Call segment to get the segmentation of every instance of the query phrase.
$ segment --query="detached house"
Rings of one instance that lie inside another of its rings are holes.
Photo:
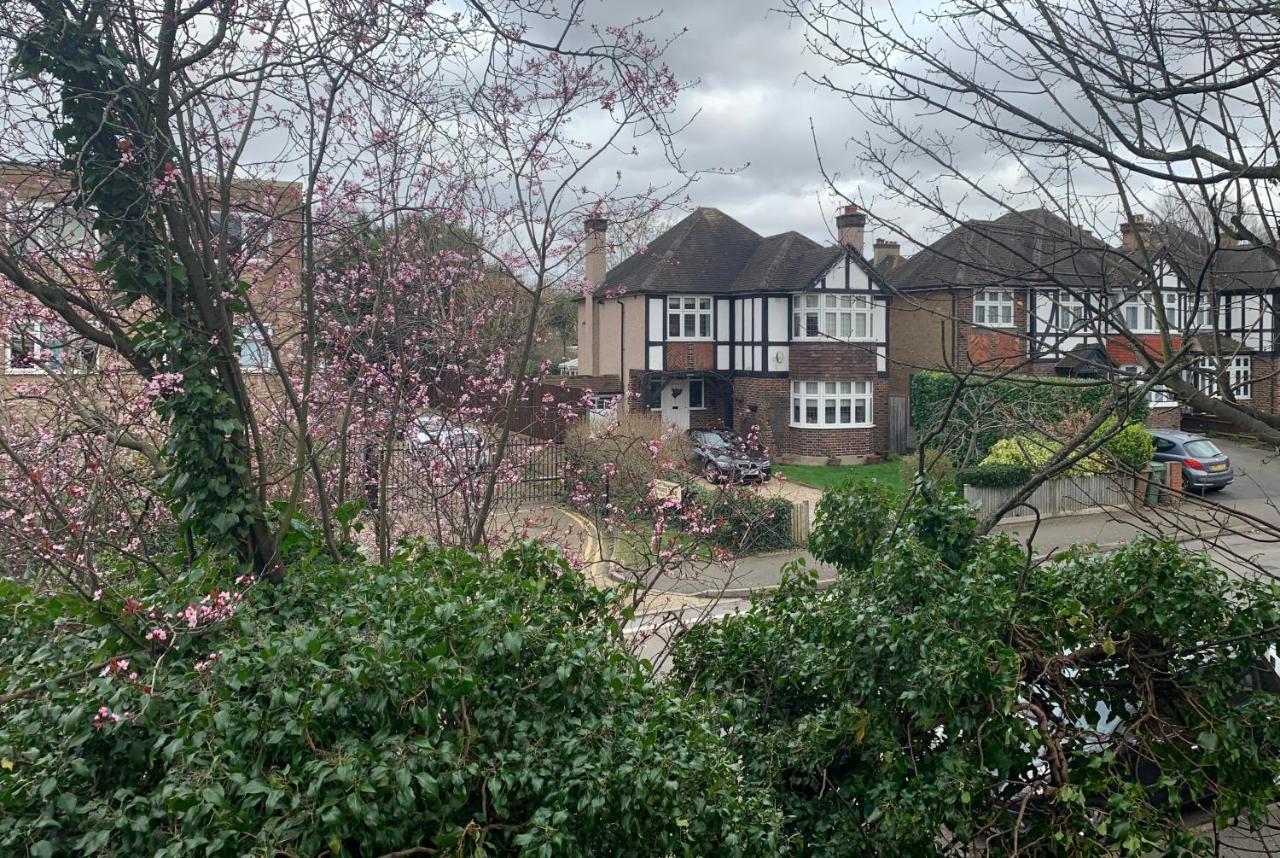
[[[623,407],[657,412],[676,427],[728,427],[742,434],[756,433],[775,457],[855,460],[886,451],[890,296],[882,278],[861,254],[866,215],[850,206],[836,220],[839,244],[825,247],[793,231],[765,238],[717,209],[699,208],[657,238],[645,249],[605,271],[606,221],[587,221],[586,271],[592,292],[579,303],[579,374],[598,380],[597,393],[625,394]]]
[[[1121,227],[1122,246],[1116,249],[1043,208],[1007,214],[995,220],[966,222],[908,259],[893,258],[878,266],[893,289],[891,392],[907,396],[912,374],[923,369],[1014,371],[1027,374],[1124,379],[1146,373],[1142,352],[1159,356],[1163,338],[1146,270],[1152,272],[1160,286],[1163,313],[1174,349],[1186,344],[1192,357],[1187,373],[1207,392],[1219,396],[1224,385],[1235,398],[1263,411],[1276,408],[1277,300],[1280,295],[1280,269],[1259,249],[1211,248],[1190,234],[1170,227],[1155,228],[1139,216]],[[1166,391],[1156,388],[1149,395],[1153,425],[1175,427],[1181,423],[1182,408]]]

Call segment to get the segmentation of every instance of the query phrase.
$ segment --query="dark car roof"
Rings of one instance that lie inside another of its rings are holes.
[[[1177,430],[1169,430],[1158,429],[1149,431],[1153,436],[1181,443],[1196,440],[1210,440],[1205,436],[1197,433],[1193,433]]]

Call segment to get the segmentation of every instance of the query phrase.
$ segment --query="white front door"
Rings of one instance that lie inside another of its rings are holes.
[[[689,403],[689,381],[684,379],[670,381],[663,387],[661,400],[663,419],[683,430],[687,430],[690,426]]]

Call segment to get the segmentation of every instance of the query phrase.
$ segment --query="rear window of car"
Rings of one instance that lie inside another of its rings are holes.
[[[1212,457],[1221,455],[1221,451],[1213,442],[1201,439],[1190,441],[1185,444],[1185,448],[1190,455],[1200,457]]]

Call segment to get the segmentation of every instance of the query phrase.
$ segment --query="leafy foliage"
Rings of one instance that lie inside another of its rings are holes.
[[[889,535],[881,522],[898,518],[884,496],[859,488],[824,503],[814,545],[842,574],[825,590],[806,567],[793,568],[778,592],[756,596],[750,611],[690,631],[676,653],[674,677],[682,686],[720,701],[730,743],[742,754],[751,780],[770,789],[786,817],[787,830],[805,855],[995,853],[1077,856],[1212,853],[1209,839],[1185,826],[1179,813],[1189,804],[1212,803],[1219,820],[1259,814],[1278,797],[1280,702],[1274,694],[1244,693],[1280,616],[1275,590],[1226,576],[1204,557],[1149,538],[1106,556],[1074,551],[1032,570],[1018,546],[1005,537],[977,539],[951,559],[923,539],[931,530],[899,527]],[[942,506],[932,516],[944,521],[962,513]]]
[[[712,491],[689,481],[684,490],[685,504],[696,504],[702,511],[702,517],[714,522],[714,529],[707,535],[714,543],[740,554],[745,554],[793,547],[791,532],[792,503],[785,498],[761,496],[747,489]]]
[[[1106,450],[1115,460],[1127,470],[1137,472],[1144,470],[1154,457],[1155,450],[1154,437],[1140,424],[1129,424],[1114,434],[1106,443]]]
[[[1144,398],[1133,395],[1128,387],[1067,379],[1009,375],[997,380],[979,378],[968,380],[948,423],[931,445],[953,452],[960,467],[981,461],[999,440],[1014,433],[1025,432],[1034,426],[1047,426],[1080,412],[1092,414],[1114,407],[1125,420],[1142,423],[1150,412]],[[950,373],[927,371],[913,374],[911,384],[911,424],[922,437],[934,430],[942,420],[949,402],[962,379]]]
[[[4,588],[5,691],[36,685],[118,653],[138,679],[96,668],[3,705],[0,756],[9,761],[0,780],[0,851],[19,854],[170,855],[377,854],[418,845],[469,854],[773,854],[776,819],[765,795],[742,786],[740,766],[698,704],[650,684],[646,667],[622,647],[611,594],[599,592],[548,549],[527,545],[491,559],[459,551],[404,550],[385,568],[360,564],[291,570],[291,588],[255,586],[232,623],[168,650],[162,663],[152,652],[132,651],[82,603]]]

